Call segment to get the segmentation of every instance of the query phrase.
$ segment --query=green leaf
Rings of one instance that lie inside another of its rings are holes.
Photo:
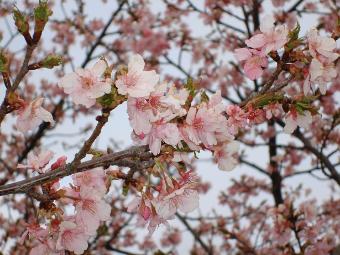
[[[183,86],[189,91],[189,95],[192,97],[194,97],[196,90],[195,86],[194,81],[191,77],[189,77],[185,85]]]
[[[259,108],[263,108],[263,107],[272,103],[277,103],[282,101],[284,97],[282,93],[268,93],[266,94],[257,96],[250,102],[254,107]]]
[[[301,105],[296,105],[295,107],[297,111],[299,114],[300,115],[304,115],[304,111],[305,111],[304,107],[300,106]]]
[[[300,29],[301,28],[298,22],[296,26],[293,30],[289,31],[289,37],[291,41],[296,40],[299,38],[299,35]]]

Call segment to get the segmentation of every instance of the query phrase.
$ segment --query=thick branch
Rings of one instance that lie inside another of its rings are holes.
[[[92,169],[96,167],[106,167],[110,165],[119,165],[120,160],[124,158],[135,157],[141,159],[151,159],[143,162],[141,168],[146,168],[152,166],[153,162],[151,154],[147,152],[148,150],[148,146],[139,146],[137,147],[133,147],[129,149],[114,153],[111,153],[79,164],[76,169],[74,169],[73,173],[77,173],[85,171]],[[0,187],[0,196],[7,195],[7,194],[24,193],[31,189],[32,187],[53,181],[54,180],[67,176],[71,174],[69,170],[72,164],[68,164],[65,166],[57,169],[34,177],[6,185]]]
[[[275,205],[278,206],[278,205],[283,203],[282,191],[281,190],[282,181],[282,177],[279,171],[279,168],[277,163],[274,159],[275,156],[277,156],[276,135],[275,133],[275,135],[269,138],[269,156],[271,172],[270,176],[272,183],[272,193],[275,201]],[[274,128],[274,121],[270,120],[268,126]]]

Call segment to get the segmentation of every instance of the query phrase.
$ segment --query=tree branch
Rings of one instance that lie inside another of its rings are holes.
[[[112,153],[80,163],[72,173],[77,173],[85,171],[92,169],[96,167],[106,167],[110,165],[119,165],[119,160],[131,157],[135,157],[141,159],[148,159],[150,160],[141,162],[140,168],[144,169],[153,166],[152,154],[147,152],[149,150],[148,146],[138,146],[136,147],[132,147],[126,150],[120,151],[121,152]],[[70,170],[71,164],[67,164],[67,165],[57,169],[37,176],[13,183],[2,186],[0,186],[0,196],[11,194],[20,193],[24,193],[26,192],[35,186],[50,182],[59,178],[71,175]]]

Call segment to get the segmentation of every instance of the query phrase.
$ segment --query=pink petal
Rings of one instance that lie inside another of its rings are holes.
[[[107,66],[106,62],[102,59],[101,59],[97,61],[95,65],[91,68],[92,72],[99,77],[102,76],[105,71],[107,67]]]
[[[266,42],[266,39],[264,35],[262,34],[258,34],[251,37],[251,38],[245,41],[245,42],[248,47],[255,48],[260,48],[264,46]]]
[[[234,54],[238,61],[243,61],[249,59],[252,55],[252,53],[248,50],[250,49],[244,48],[237,48],[239,49],[235,49],[235,53]]]
[[[128,72],[131,73],[139,73],[143,71],[144,69],[145,63],[141,55],[137,54],[131,57],[129,62],[128,65]]]

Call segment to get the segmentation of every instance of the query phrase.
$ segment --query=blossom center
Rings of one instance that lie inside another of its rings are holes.
[[[82,83],[82,88],[87,89],[89,89],[93,87],[94,83],[93,79],[91,77],[81,76],[80,75],[81,85]]]
[[[139,75],[135,74],[127,74],[122,77],[122,79],[124,83],[127,87],[135,87],[138,81],[139,77]]]
[[[96,214],[95,202],[92,200],[86,199],[88,200],[84,200],[82,206],[83,209],[92,213],[92,214]]]
[[[194,129],[198,130],[202,130],[204,126],[204,122],[202,118],[195,118],[194,122],[193,120],[193,125]]]

